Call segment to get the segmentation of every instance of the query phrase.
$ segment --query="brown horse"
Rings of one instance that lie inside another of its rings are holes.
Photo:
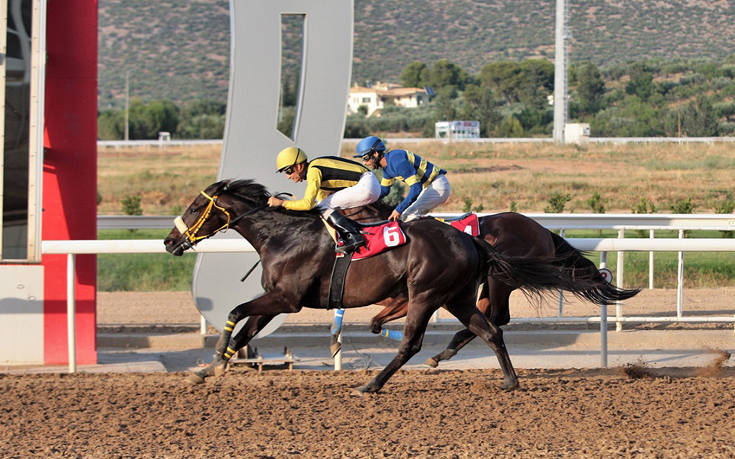
[[[432,219],[422,219],[401,225],[409,242],[378,255],[353,263],[347,274],[343,303],[348,308],[370,305],[389,297],[407,297],[404,336],[396,356],[372,381],[356,389],[360,392],[377,392],[395,372],[420,350],[426,326],[432,314],[442,305],[495,351],[504,375],[503,388],[510,389],[517,387],[518,381],[503,340],[502,331],[488,321],[475,305],[475,292],[480,281],[489,275],[533,292],[558,284],[561,276],[558,268],[539,260],[509,260],[499,254],[488,244]],[[214,182],[196,197],[164,241],[167,251],[178,256],[197,243],[221,230],[232,228],[250,242],[260,256],[263,267],[262,283],[265,293],[232,309],[217,344],[213,362],[193,375],[192,381],[201,382],[205,378],[225,371],[229,359],[277,314],[298,312],[302,307],[326,308],[332,267],[334,260],[334,245],[316,212],[296,212],[266,207],[269,194],[263,186],[248,180]],[[233,337],[233,329],[238,322],[249,317],[246,325]]]
[[[599,273],[598,268],[581,253],[558,235],[553,233],[529,217],[513,212],[504,212],[479,218],[480,236],[502,254],[517,259],[527,258],[548,260],[569,272],[577,279],[586,281],[581,284],[571,284],[574,288],[570,293],[598,304],[627,299],[638,293],[638,289],[620,289],[606,282]],[[510,294],[518,287],[489,275],[481,293],[476,307],[495,325],[499,327],[510,322],[509,300]],[[404,317],[406,313],[406,297],[394,297],[378,303],[386,307],[371,319],[370,329],[374,333],[380,333],[384,323]],[[436,367],[439,361],[450,359],[463,347],[476,337],[470,330],[465,328],[455,335],[445,350],[424,362],[429,366]],[[346,212],[354,219],[360,221],[368,221],[387,218],[391,211],[390,207],[380,202]],[[587,287],[581,290],[576,287],[583,284]],[[559,288],[566,289],[560,283]]]

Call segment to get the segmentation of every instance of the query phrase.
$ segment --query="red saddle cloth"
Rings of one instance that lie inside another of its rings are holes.
[[[393,221],[381,225],[366,227],[363,228],[363,235],[366,241],[365,245],[357,249],[352,256],[352,261],[371,257],[378,254],[395,247],[405,244],[407,239],[398,222]]]
[[[479,235],[479,223],[477,215],[474,213],[469,213],[455,220],[448,220],[440,218],[436,218],[439,220],[449,224],[455,228],[461,231],[476,237],[480,236]]]

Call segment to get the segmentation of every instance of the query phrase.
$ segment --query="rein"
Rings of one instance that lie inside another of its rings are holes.
[[[267,208],[267,206],[254,207],[233,219],[228,210],[221,206],[217,205],[216,200],[219,195],[210,196],[203,190],[199,193],[210,201],[205,210],[191,227],[188,227],[181,216],[174,218],[174,225],[192,246],[199,241],[210,237],[218,232],[227,230],[233,225],[242,219],[256,212]],[[201,228],[211,215],[213,209],[219,210],[226,216],[227,220],[224,225],[205,235],[199,235],[197,234]],[[277,194],[276,197],[285,196],[293,196],[289,193],[282,192]],[[230,193],[240,198],[245,199],[245,197],[234,193]]]

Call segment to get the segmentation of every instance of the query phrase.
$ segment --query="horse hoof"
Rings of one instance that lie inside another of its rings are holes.
[[[506,391],[511,391],[516,389],[520,386],[517,380],[504,380],[503,384],[501,386],[502,389]]]
[[[438,365],[438,361],[433,358],[428,358],[424,363],[425,366],[432,368],[436,368]]]
[[[225,372],[227,368],[227,364],[226,363],[214,366],[213,373],[214,371],[214,376],[218,377],[223,375]]]
[[[195,373],[191,373],[184,381],[191,385],[195,385],[203,383],[206,379],[202,377]]]
[[[379,390],[379,388],[376,388],[368,383],[364,385],[357,387],[353,389],[353,395],[362,396],[367,393],[377,393]]]

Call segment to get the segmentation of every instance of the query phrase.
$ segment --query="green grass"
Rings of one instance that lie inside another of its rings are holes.
[[[694,288],[735,286],[735,254],[727,252],[695,252],[684,254],[684,288]],[[649,259],[649,252],[626,252],[624,259],[624,279],[623,286],[628,287],[648,287]],[[677,252],[654,252],[654,288],[675,288],[677,284],[678,256]],[[571,230],[564,233],[567,238],[617,238],[617,230]],[[687,231],[687,238],[720,238],[723,234],[719,231]],[[608,252],[608,268],[612,270],[616,280],[617,260],[617,252]],[[678,238],[678,231],[656,231],[655,238]],[[625,234],[626,238],[648,238],[648,231],[642,232],[628,230]],[[592,252],[587,255],[590,260],[599,265],[600,257],[600,252]]]
[[[190,253],[180,257],[174,257],[168,254],[102,254],[98,256],[98,290],[103,291],[188,291],[191,287],[191,277],[195,261],[195,254]],[[735,254],[717,252],[685,253],[684,267],[685,288],[735,286]],[[655,252],[654,257],[654,288],[675,288],[677,276],[677,252]],[[624,287],[648,287],[648,252],[626,252]],[[164,239],[169,230],[103,230],[98,232],[98,239]],[[617,238],[617,230],[571,230],[566,232],[566,238]],[[689,237],[704,238],[720,238],[720,231],[692,231]],[[608,265],[615,275],[617,267],[617,252],[609,252]],[[656,231],[656,238],[677,237],[676,231]],[[587,255],[595,264],[599,264],[600,252],[592,252]],[[640,232],[626,231],[626,238],[641,238]],[[649,237],[646,230],[644,237]]]
[[[98,290],[103,291],[185,291],[191,289],[191,278],[196,257],[192,252],[179,257],[175,257],[169,254],[98,254]],[[161,245],[169,230],[100,230],[98,234],[98,239],[161,239]]]

